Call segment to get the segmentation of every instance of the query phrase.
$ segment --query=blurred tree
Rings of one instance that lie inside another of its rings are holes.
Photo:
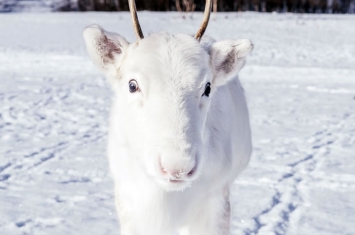
[[[355,0],[217,0],[213,0],[213,11],[248,11],[271,12],[275,11],[280,12],[311,13],[355,13]],[[202,11],[204,10],[205,0],[136,0],[136,5],[138,10],[163,11],[175,11],[175,10],[183,12]],[[77,0],[79,10],[84,11],[128,11],[128,0]],[[64,6],[70,6],[68,9],[63,7],[63,10],[70,10],[72,5],[67,4]],[[64,2],[68,2],[71,0],[61,0]]]

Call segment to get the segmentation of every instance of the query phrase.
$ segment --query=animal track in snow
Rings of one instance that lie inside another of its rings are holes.
[[[322,162],[332,149],[332,145],[337,144],[338,139],[333,133],[340,130],[345,126],[347,122],[355,121],[355,117],[350,115],[339,123],[332,124],[325,130],[317,131],[314,135],[308,142],[312,143],[310,154],[303,158],[293,163],[288,164],[291,168],[290,172],[283,174],[274,187],[275,192],[268,207],[263,210],[253,218],[256,226],[252,229],[246,229],[244,234],[286,234],[290,233],[297,234],[298,220],[302,213],[306,213],[305,205],[309,203],[307,200],[310,196],[308,191],[309,185],[316,187],[321,187],[332,188],[336,190],[343,187],[342,184],[346,184],[346,187],[351,187],[355,190],[355,180],[346,176],[344,178],[337,176],[336,182],[332,182],[330,178],[325,177],[319,172],[319,168]],[[318,178],[323,179],[320,183]]]

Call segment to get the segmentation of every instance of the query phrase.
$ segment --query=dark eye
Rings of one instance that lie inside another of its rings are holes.
[[[132,93],[139,91],[139,89],[137,81],[132,79],[132,80],[129,81],[129,91]]]
[[[204,95],[208,97],[209,97],[209,95],[211,91],[211,86],[210,82],[208,82],[205,87],[205,92],[204,90],[203,97]]]

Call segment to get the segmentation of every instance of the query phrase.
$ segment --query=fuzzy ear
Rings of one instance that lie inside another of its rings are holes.
[[[111,74],[115,73],[118,69],[121,63],[122,56],[125,51],[128,47],[129,43],[125,39],[119,35],[115,33],[108,32],[103,29],[97,25],[92,25],[85,28],[83,32],[83,35],[89,55],[94,63],[102,70],[106,73]]]
[[[213,43],[210,47],[210,58],[212,69],[214,74],[213,83],[216,86],[220,86],[226,84],[230,80],[235,77],[238,73],[243,67],[245,63],[245,59],[251,52],[253,48],[253,45],[251,41],[246,39],[242,39],[240,40],[226,40],[220,41]]]

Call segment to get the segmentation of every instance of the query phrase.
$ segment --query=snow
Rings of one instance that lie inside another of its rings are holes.
[[[255,45],[255,50],[240,75],[248,98],[253,134],[253,157],[248,167],[236,181],[231,194],[233,208],[232,219],[232,234],[299,234],[306,235],[355,234],[355,31],[351,30],[355,22],[355,15],[315,15],[236,13],[223,13],[213,17],[206,33],[217,39],[230,38],[251,38]],[[81,33],[86,25],[96,23],[108,30],[115,31],[133,41],[134,35],[129,14],[125,13],[44,13],[0,14],[0,230],[2,235],[47,234],[59,235],[68,234],[106,235],[117,234],[119,225],[114,206],[113,185],[105,153],[108,114],[111,102],[112,92],[104,77],[93,65],[86,54]],[[194,34],[203,15],[195,13],[193,19],[182,19],[178,13],[161,13],[139,12],[144,33],[160,31]]]
[[[77,5],[77,0],[23,0],[0,0],[0,13],[3,12],[49,12],[70,10],[74,10],[74,11],[78,9]]]

